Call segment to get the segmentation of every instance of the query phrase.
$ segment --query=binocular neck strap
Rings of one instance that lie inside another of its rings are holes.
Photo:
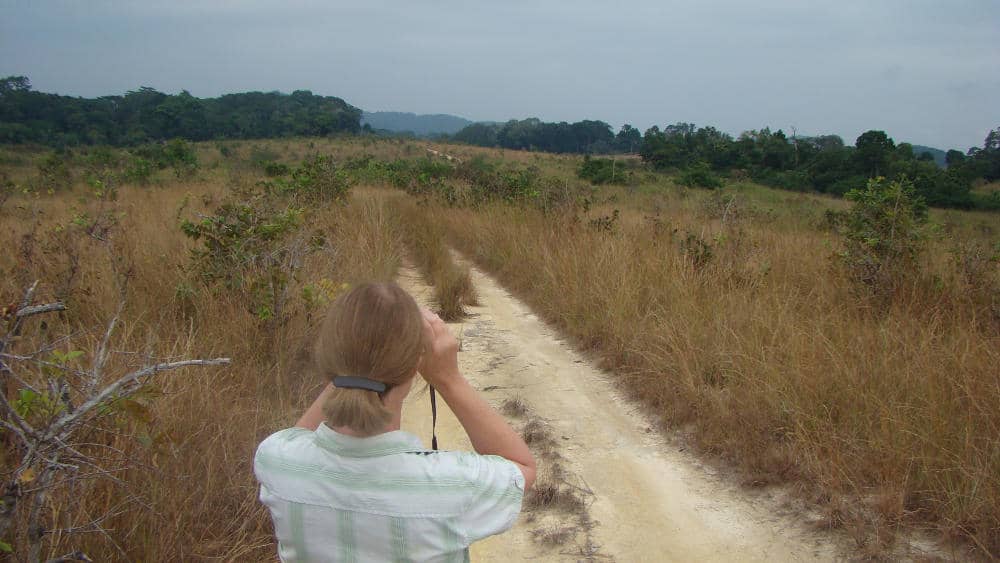
[[[437,416],[436,401],[436,395],[434,387],[430,385],[430,398],[432,414],[432,450],[438,450],[438,444],[436,434],[436,420]]]

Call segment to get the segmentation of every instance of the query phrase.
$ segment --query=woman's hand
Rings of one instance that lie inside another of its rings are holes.
[[[426,309],[421,309],[424,319],[424,326],[428,343],[417,370],[431,386],[437,389],[468,435],[476,452],[483,455],[498,455],[516,464],[524,476],[526,490],[534,484],[536,473],[536,462],[525,442],[462,376],[458,368],[457,355],[459,344],[443,321],[434,313]]]
[[[418,367],[418,371],[427,382],[436,388],[442,388],[457,380],[462,380],[462,376],[459,370],[457,355],[459,343],[439,316],[428,309],[421,308],[427,345]]]

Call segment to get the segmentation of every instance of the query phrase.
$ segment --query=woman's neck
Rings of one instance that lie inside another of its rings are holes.
[[[392,413],[392,417],[388,424],[380,431],[373,434],[360,434],[355,430],[347,426],[330,427],[337,433],[360,438],[376,436],[385,433],[399,430],[401,426],[401,421],[402,405],[410,386],[407,384],[404,389],[394,388],[385,395],[383,405]]]

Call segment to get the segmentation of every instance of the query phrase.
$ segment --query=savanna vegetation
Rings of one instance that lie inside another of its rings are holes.
[[[12,413],[37,426],[76,407],[86,387],[77,381],[108,350],[104,380],[151,362],[179,358],[231,358],[231,365],[157,373],[122,400],[107,399],[61,460],[39,458],[24,467],[29,451],[8,425],[1,467],[7,488],[0,539],[21,559],[35,543],[45,558],[80,549],[94,559],[266,559],[275,553],[269,520],[257,500],[250,459],[258,440],[294,419],[320,386],[308,360],[313,330],[324,305],[353,280],[393,278],[404,259],[412,261],[437,286],[439,305],[469,303],[468,274],[446,259],[450,245],[498,278],[582,349],[590,352],[633,397],[700,450],[737,468],[747,484],[794,483],[825,515],[824,524],[852,531],[862,554],[886,555],[900,531],[916,525],[960,538],[986,557],[1000,554],[1000,236],[995,214],[927,208],[918,183],[901,174],[863,182],[843,199],[770,189],[745,174],[712,166],[662,167],[635,159],[618,159],[609,174],[601,160],[456,145],[440,147],[449,158],[428,158],[422,145],[368,138],[187,143],[175,140],[144,156],[135,148],[85,147],[57,153],[17,147],[0,147],[2,241],[0,294],[5,302],[5,391]],[[62,302],[67,310],[25,319],[17,339],[7,339],[25,290],[37,279],[36,302]],[[37,513],[43,529],[27,529],[29,499],[43,466],[55,476]],[[109,319],[118,316],[118,326],[102,346]],[[700,188],[705,177],[719,182],[713,190]]]
[[[978,192],[972,188],[982,183],[1000,180],[1000,129],[993,130],[985,139],[983,147],[974,147],[965,152],[950,149],[945,156],[945,168],[940,167],[929,152],[918,152],[912,144],[896,142],[883,131],[871,130],[860,135],[853,146],[847,146],[839,136],[829,135],[810,137],[788,136],[781,130],[773,131],[769,128],[744,132],[736,138],[712,127],[698,127],[689,123],[679,123],[663,127],[653,126],[642,135],[627,123],[616,135],[605,122],[547,123],[534,118],[500,124],[473,124],[452,136],[452,140],[482,146],[564,153],[639,153],[643,161],[658,169],[676,171],[688,178],[687,184],[708,187],[722,185],[718,175],[733,176],[774,187],[796,191],[811,191],[841,196],[852,190],[863,188],[868,178],[883,176],[893,180],[908,179],[925,201],[934,206],[1000,210],[1000,191]],[[593,176],[601,160],[586,162],[582,176]],[[600,175],[595,183],[607,183]]]
[[[644,134],[626,123],[616,135],[609,124],[597,120],[551,123],[534,118],[499,123],[472,123],[449,137],[452,141],[485,147],[579,154],[636,153],[653,168],[680,173],[688,186],[715,187],[721,185],[720,174],[787,190],[817,192],[840,196],[863,187],[869,178],[880,176],[912,183],[917,193],[931,206],[1000,211],[1000,190],[980,189],[984,184],[1000,180],[1000,127],[990,132],[981,147],[948,151],[940,164],[931,153],[908,143],[897,143],[883,131],[871,130],[861,134],[850,147],[838,135],[800,136],[766,128],[743,132],[737,138],[713,128],[684,123],[649,128]],[[299,90],[291,94],[251,92],[199,99],[184,91],[172,96],[147,87],[121,95],[86,99],[34,91],[27,77],[13,76],[0,79],[0,143],[36,143],[60,149],[69,146],[105,144],[136,147],[178,139],[192,140],[274,138],[298,136],[325,136],[372,131],[370,124],[361,125],[362,111],[337,98]],[[592,173],[601,161],[589,162]],[[625,183],[629,180],[612,178],[613,183]]]

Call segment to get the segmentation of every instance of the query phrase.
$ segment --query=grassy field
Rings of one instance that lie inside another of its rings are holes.
[[[99,518],[109,533],[56,534],[44,543],[49,557],[80,548],[96,560],[267,559],[275,553],[269,522],[257,499],[250,458],[258,440],[291,422],[320,384],[308,361],[313,329],[323,306],[348,282],[393,278],[404,254],[454,288],[444,293],[465,298],[467,273],[438,266],[444,238],[499,280],[612,372],[635,398],[705,452],[738,467],[747,485],[793,482],[827,514],[827,525],[852,530],[862,554],[883,555],[906,526],[928,527],[972,543],[984,554],[1000,555],[1000,278],[992,254],[1000,236],[998,215],[933,210],[931,238],[908,282],[892,299],[876,301],[858,293],[835,256],[844,244],[828,214],[849,208],[845,201],[731,181],[723,191],[677,187],[670,177],[634,167],[634,185],[590,188],[574,177],[580,157],[354,138],[199,144],[196,170],[158,169],[139,182],[120,182],[94,173],[85,153],[66,158],[66,171],[39,168],[46,154],[24,148],[0,148],[0,179],[14,193],[0,206],[1,300],[12,303],[38,278],[43,299],[63,299],[69,310],[42,323],[30,322],[17,350],[30,350],[61,336],[57,349],[83,351],[79,365],[90,363],[122,293],[128,298],[112,346],[115,371],[150,357],[233,357],[232,366],[159,374],[131,411],[111,412],[88,430],[87,442],[107,445],[99,463],[118,479],[85,479],[54,493],[48,515],[62,527],[80,526]],[[301,218],[282,237],[277,266],[254,261],[237,279],[208,281],[190,250],[207,248],[181,231],[180,220],[200,221],[270,181],[265,163],[293,166],[317,152],[344,164],[369,156],[370,163],[345,169],[359,184],[337,201],[297,202],[292,195],[258,201]],[[389,163],[425,159],[428,147],[453,157],[454,173],[437,180]],[[530,191],[499,200],[474,188]],[[19,458],[8,439],[2,466],[9,473]],[[29,538],[22,530],[1,539],[21,550]],[[117,198],[106,195],[108,184],[117,182]],[[18,386],[7,380],[7,395],[14,398]]]

